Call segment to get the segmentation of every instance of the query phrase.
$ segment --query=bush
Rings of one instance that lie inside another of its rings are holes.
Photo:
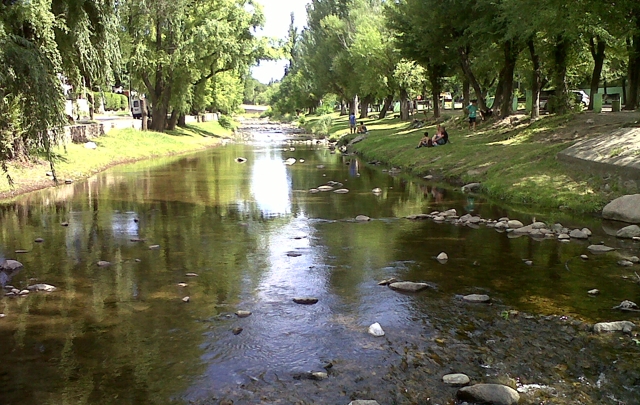
[[[313,134],[317,135],[321,135],[328,136],[333,123],[333,118],[329,115],[324,115],[318,119],[314,125],[312,129]]]
[[[128,108],[128,100],[127,96],[120,94],[119,97],[119,105],[120,103],[119,109],[123,111],[126,111]]]
[[[221,114],[218,119],[220,126],[226,129],[232,129],[233,124],[231,118],[225,115],[223,115]]]

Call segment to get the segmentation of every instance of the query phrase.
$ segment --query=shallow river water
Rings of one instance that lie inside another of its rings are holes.
[[[513,238],[481,225],[480,229],[403,218],[409,215],[453,208],[485,218],[513,217],[530,224],[532,215],[511,210],[421,179],[393,175],[350,156],[330,153],[325,145],[256,142],[228,145],[200,153],[116,167],[89,180],[30,194],[0,207],[0,258],[19,260],[25,267],[17,273],[0,273],[0,282],[21,289],[38,282],[57,286],[56,292],[0,299],[0,404],[231,404],[347,404],[354,399],[375,399],[384,404],[454,404],[456,388],[444,386],[440,377],[451,372],[466,372],[474,383],[497,382],[520,388],[525,403],[574,404],[640,404],[639,340],[627,335],[594,336],[587,327],[594,322],[614,320],[638,321],[637,313],[623,313],[610,309],[625,299],[640,302],[640,287],[634,281],[634,268],[617,266],[618,255],[638,255],[640,243],[618,241],[609,234],[622,224],[609,224],[592,217],[572,218],[559,213],[537,214],[536,220],[593,230],[591,242],[537,241],[528,237]],[[432,283],[436,288],[413,295],[401,294],[377,283],[388,277]],[[580,259],[589,243],[603,242],[621,249],[616,253]],[[350,193],[308,193],[309,189],[333,181],[341,182]],[[473,292],[491,295],[492,305],[465,304],[459,297]],[[387,335],[377,338],[366,332],[371,323],[379,322]],[[291,300],[302,295],[319,299],[316,305],[298,305]],[[327,379],[312,380],[308,372],[327,372]],[[433,257],[445,251],[450,259],[442,264]],[[368,223],[353,220],[361,214],[373,218]],[[253,313],[240,319],[234,313],[242,309]],[[586,295],[594,287],[602,292],[597,298]],[[299,160],[291,166],[283,163],[290,156]]]

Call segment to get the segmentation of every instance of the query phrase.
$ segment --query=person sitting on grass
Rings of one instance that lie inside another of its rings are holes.
[[[436,134],[433,136],[432,141],[432,146],[444,145],[449,142],[449,137],[447,132],[444,126],[438,125]]]
[[[363,122],[360,122],[360,124],[358,128],[357,129],[357,133],[360,134],[368,134],[368,132],[367,128]]]
[[[416,149],[423,147],[431,147],[432,145],[432,141],[430,137],[428,132],[425,132],[424,135],[419,142],[418,147],[417,145]]]

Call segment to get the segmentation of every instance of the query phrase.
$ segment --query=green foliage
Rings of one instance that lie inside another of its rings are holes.
[[[218,122],[222,128],[229,129],[231,129],[233,126],[233,121],[229,116],[225,115],[220,115],[218,119]]]
[[[328,114],[322,116],[313,124],[312,131],[313,134],[321,136],[329,136],[331,128],[333,124],[333,117]]]

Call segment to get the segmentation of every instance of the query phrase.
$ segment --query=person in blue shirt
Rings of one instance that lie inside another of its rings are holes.
[[[475,132],[476,128],[476,122],[478,109],[476,100],[472,100],[471,104],[467,107],[468,114],[469,120],[469,129],[473,129]]]
[[[354,112],[350,113],[349,118],[350,133],[352,134],[356,132],[356,118]]]

